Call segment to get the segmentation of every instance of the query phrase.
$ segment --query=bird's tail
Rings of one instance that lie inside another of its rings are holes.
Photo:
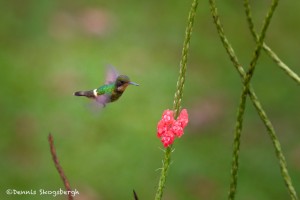
[[[89,98],[91,98],[95,97],[94,90],[91,90],[87,91],[80,91],[74,92],[74,95],[77,96],[85,96]]]

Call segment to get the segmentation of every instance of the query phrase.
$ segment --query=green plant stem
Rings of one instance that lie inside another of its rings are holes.
[[[261,119],[265,125],[267,129],[270,138],[273,144],[276,156],[278,160],[281,173],[282,176],[289,193],[292,200],[298,200],[297,194],[295,189],[294,188],[291,178],[289,174],[285,157],[282,151],[280,142],[276,134],[273,126],[271,122],[268,118],[267,115],[263,109],[255,93],[249,93],[250,97]]]
[[[249,69],[244,79],[244,85],[242,93],[240,99],[240,103],[238,109],[238,113],[235,128],[233,154],[233,156],[231,174],[231,179],[230,188],[228,196],[228,199],[234,199],[235,197],[237,185],[237,175],[239,167],[239,158],[240,144],[240,140],[243,122],[243,118],[245,110],[246,103],[246,99],[249,89],[250,82],[252,77],[253,77],[254,72],[257,61],[260,55],[260,53],[268,26],[269,26],[273,12],[274,12],[277,5],[276,0],[275,3],[273,2],[264,22],[263,27],[256,46],[252,60],[251,60]]]
[[[300,77],[294,72],[283,62],[281,60],[277,55],[276,53],[272,51],[270,47],[265,43],[263,43],[263,48],[265,51],[280,68],[289,76],[295,81],[299,84],[300,84]],[[255,30],[254,25],[252,18],[251,9],[249,2],[249,0],[244,0],[244,6],[248,24],[250,31],[257,43],[258,39],[258,35],[257,35]]]
[[[252,102],[257,111],[267,130],[274,147],[277,158],[279,162],[281,173],[285,182],[287,186],[292,199],[298,199],[290,178],[287,168],[287,164],[286,163],[285,158],[282,152],[280,143],[278,139],[272,124],[269,119],[266,113],[263,109],[250,83],[249,88],[249,95]],[[215,3],[213,0],[210,0],[211,12],[215,24],[219,35],[223,45],[230,59],[244,81],[246,74],[242,66],[239,62],[231,45],[226,37],[221,23],[219,17]],[[239,145],[236,147],[233,148],[239,148]],[[239,136],[235,138],[237,140]]]
[[[185,37],[183,45],[182,54],[180,64],[180,68],[179,75],[177,83],[177,88],[174,97],[173,108],[175,115],[175,119],[178,117],[180,109],[181,101],[183,95],[183,91],[185,80],[185,75],[187,67],[188,50],[189,50],[190,43],[192,32],[195,17],[198,4],[198,0],[194,0],[191,7],[188,18],[188,22],[185,33]]]
[[[165,154],[164,156],[162,169],[160,178],[157,192],[155,198],[155,200],[160,200],[162,198],[163,192],[165,185],[167,174],[168,169],[170,164],[171,156],[171,146],[170,146],[165,150]]]
[[[275,148],[275,152],[278,159],[282,175],[289,192],[291,199],[296,200],[298,199],[297,194],[293,186],[292,181],[289,175],[285,158],[282,152],[280,143],[276,135],[273,127],[271,123],[268,119],[266,113],[261,109],[257,110],[261,118],[266,126],[273,144]],[[286,66],[272,50],[264,43],[263,42],[263,47],[264,49],[267,53],[285,72],[298,83],[300,83],[300,79],[297,74],[290,70],[288,66]],[[251,32],[253,36],[258,41],[258,37],[255,31],[253,21],[252,19],[250,6],[248,0],[244,0],[244,5],[248,23]],[[253,104],[255,101],[255,104],[260,105],[259,101],[254,93],[250,93],[250,98],[253,99]]]
[[[185,80],[187,65],[188,51],[189,49],[193,26],[197,8],[198,4],[198,0],[193,0],[193,1],[189,14],[188,19],[188,23],[186,28],[185,37],[183,45],[182,54],[180,64],[180,68],[179,75],[177,83],[177,88],[174,97],[173,108],[174,112],[174,116],[175,120],[178,117],[181,105]],[[163,165],[159,182],[158,187],[155,198],[155,200],[161,200],[163,193],[163,192],[165,185],[167,174],[169,167],[171,158],[172,146],[170,146],[166,149],[163,161]]]

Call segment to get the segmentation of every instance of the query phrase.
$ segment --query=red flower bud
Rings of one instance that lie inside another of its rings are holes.
[[[186,109],[183,109],[177,119],[178,120],[175,120],[173,115],[173,111],[169,110],[164,111],[161,119],[158,123],[157,128],[157,135],[161,140],[162,144],[163,142],[164,147],[168,147],[169,145],[173,144],[175,138],[178,137],[178,138],[182,136],[184,132],[183,130],[186,125],[187,125],[188,121],[188,114]]]

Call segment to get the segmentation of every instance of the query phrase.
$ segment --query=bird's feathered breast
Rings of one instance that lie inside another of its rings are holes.
[[[118,89],[115,84],[107,84],[102,86],[97,89],[97,95],[101,96],[105,96],[105,100],[101,100],[104,101],[105,101],[105,103],[116,101],[122,94],[124,90],[118,90]]]
[[[108,84],[101,86],[98,88],[97,89],[97,94],[100,95],[107,94],[111,94],[115,88],[114,84]]]

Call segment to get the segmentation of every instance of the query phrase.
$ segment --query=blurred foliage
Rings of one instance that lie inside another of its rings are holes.
[[[63,185],[51,159],[47,137],[49,131],[53,134],[58,156],[72,187],[81,192],[75,199],[132,199],[133,188],[141,199],[154,199],[162,158],[161,143],[156,137],[156,124],[163,110],[172,107],[188,10],[191,2],[187,1],[97,1],[39,0],[15,1],[0,1],[0,64],[1,68],[0,81],[1,92],[0,105],[1,138],[0,142],[1,162],[0,199],[53,199],[53,196],[5,195],[5,189],[28,190],[59,190]],[[210,15],[208,2],[202,2],[198,8],[191,44],[183,106],[189,110],[190,122],[183,137],[176,142],[165,193],[165,199],[225,199],[229,183],[233,130],[238,100],[241,89],[240,78],[232,66],[220,42]],[[296,190],[300,192],[300,143],[299,104],[300,100],[299,86],[288,77],[263,53],[260,59],[252,82],[257,94],[275,126],[280,140]],[[261,122],[252,106],[248,101],[242,140],[239,180],[237,199],[286,199],[288,195],[283,182],[271,143]],[[267,34],[267,43],[295,72],[300,73],[299,51],[300,31],[298,24],[300,2],[281,1]],[[141,87],[129,87],[120,100],[99,111],[91,111],[88,99],[75,97],[71,94],[77,90],[94,88],[104,83],[105,71],[108,64],[114,65],[119,71],[138,83]],[[248,67],[254,44],[247,26],[241,1],[218,1],[219,9],[226,32],[243,64]],[[252,2],[254,20],[258,30],[270,1]],[[64,195],[54,199],[65,199]]]

